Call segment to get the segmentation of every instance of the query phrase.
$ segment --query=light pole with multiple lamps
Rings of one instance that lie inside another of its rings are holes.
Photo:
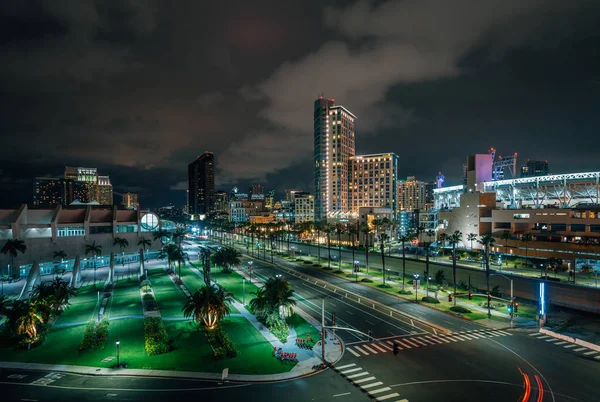
[[[418,274],[414,274],[413,286],[415,291],[415,302],[417,302],[418,294],[418,289],[420,286],[420,275]]]
[[[510,303],[511,307],[510,314],[510,328],[514,328],[514,321],[513,323],[514,317],[514,307],[513,286],[513,279],[506,276],[503,274],[495,273],[490,275],[491,276],[499,276],[504,278],[510,281],[510,287],[511,285],[510,292]]]

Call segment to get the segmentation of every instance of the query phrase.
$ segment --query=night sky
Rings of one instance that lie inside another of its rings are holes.
[[[552,173],[600,171],[600,2],[579,0],[507,0],[299,1],[74,1],[0,1],[0,134],[0,207],[14,207],[31,200],[33,176],[61,176],[65,165],[97,167],[111,178],[115,192],[138,191],[142,207],[151,208],[170,203],[184,205],[188,163],[205,150],[214,152],[217,160],[217,189],[229,189],[236,184],[245,190],[251,181],[263,182],[281,196],[284,188],[312,189],[313,102],[321,92],[358,115],[356,153],[395,152],[400,156],[399,175],[432,181],[441,169],[450,185],[459,183],[462,165],[469,154],[484,153],[493,145],[502,156],[518,152],[520,166],[528,159],[548,159]]]

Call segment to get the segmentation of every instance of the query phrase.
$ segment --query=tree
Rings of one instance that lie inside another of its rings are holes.
[[[365,238],[365,246],[366,252],[365,251],[366,264],[367,272],[368,274],[369,261],[368,263],[369,245],[369,236],[372,231],[371,227],[368,224],[364,223],[365,224],[361,224],[359,230],[364,234]]]
[[[94,271],[94,287],[96,283],[96,257],[102,253],[102,246],[100,245],[96,245],[96,244],[95,240],[92,244],[86,244],[85,247],[85,254],[86,256],[90,254],[92,254],[94,259],[93,267]]]
[[[144,289],[142,290],[146,293],[148,293],[151,287],[151,283],[149,279],[146,279],[141,282],[140,287]]]
[[[62,273],[62,262],[67,256],[66,252],[63,250],[58,250],[53,253],[53,259],[58,260],[60,261],[59,268],[59,269]]]
[[[206,327],[210,330],[214,329],[218,324],[219,320],[225,316],[230,314],[230,308],[227,301],[231,296],[222,289],[214,286],[203,286],[191,295],[182,309],[184,317],[188,318],[192,317],[197,323],[203,322]]]
[[[129,246],[129,242],[127,239],[119,237],[115,237],[113,240],[113,246],[118,246],[120,249],[121,253],[124,253],[124,249],[128,247]],[[123,264],[124,266],[124,257],[122,262]]]
[[[509,231],[503,231],[500,236],[500,239],[505,241],[505,246],[504,244],[505,250],[505,254],[508,254],[508,240],[512,239],[511,238],[511,235]]]
[[[76,292],[75,288],[70,286],[68,282],[57,276],[51,281],[41,283],[33,288],[31,299],[38,303],[38,307],[43,318],[43,322],[47,323],[50,317],[59,315],[70,306],[70,299],[75,296]],[[47,306],[47,309],[42,308]]]
[[[173,243],[169,243],[164,246],[163,250],[168,262],[168,267],[169,271],[172,271],[172,264],[176,259],[176,255],[178,252],[179,247],[175,244]]]
[[[400,241],[402,245],[402,267],[403,271],[402,276],[402,289],[404,292],[405,286],[405,280],[406,262],[405,247],[405,243],[408,242],[412,241],[414,238],[414,233],[410,231],[400,237]]]
[[[334,225],[334,229],[337,235],[338,247],[338,258],[339,256],[338,265],[338,269],[342,270],[341,269],[341,262],[342,258],[341,249],[341,235],[344,231],[345,233],[345,226],[338,222]]]
[[[380,247],[382,262],[383,282],[384,286],[386,282],[385,256],[385,251],[384,253],[385,247],[385,243],[389,238],[389,236],[385,233],[380,233],[379,236]]]
[[[430,229],[426,231],[426,234],[429,238],[429,242],[432,243],[432,240],[435,235],[435,231]]]
[[[233,248],[229,247],[224,247],[219,249],[215,252],[211,258],[213,264],[221,267],[223,272],[227,273],[231,272],[231,268],[240,264],[241,262],[241,256],[237,250]]]
[[[322,229],[323,232],[326,233],[327,238],[328,254],[328,268],[330,268],[331,256],[331,243],[330,234],[334,231],[333,226],[327,223],[324,223]]]
[[[484,234],[478,242],[484,246],[484,255],[486,270],[487,293],[490,294],[490,275],[489,254],[489,250],[495,243],[494,237],[490,234]],[[491,310],[489,296],[488,299],[488,318],[491,318]]]
[[[471,242],[470,243],[470,247],[472,253],[473,250],[473,241],[477,241],[477,234],[473,233],[468,233],[467,236],[467,241]]]
[[[250,301],[250,307],[253,313],[258,317],[263,319],[269,314],[270,310],[270,303],[267,297],[266,289],[263,287],[252,293],[256,296]]]
[[[22,313],[16,321],[15,333],[20,336],[24,336],[27,340],[28,346],[29,350],[32,344],[37,340],[38,330],[38,325],[43,323],[43,319],[39,311],[37,303],[33,301],[31,301],[24,304]]]
[[[24,254],[27,248],[23,240],[17,239],[8,239],[0,251],[4,255],[8,254],[11,259],[11,267],[14,271],[14,258],[18,257],[18,252]]]
[[[355,258],[355,236],[357,235],[358,231],[357,232],[357,227],[351,224],[347,227],[347,232],[350,236],[351,245],[352,253],[352,266],[354,266]]]
[[[142,237],[138,240],[137,245],[142,247],[142,249],[146,249],[150,247],[152,243],[152,241],[144,237]]]
[[[269,313],[277,313],[278,317],[285,318],[292,315],[293,311],[293,306],[296,305],[296,301],[293,296],[294,292],[290,283],[280,277],[271,277],[266,281],[264,286],[265,294],[269,304]]]
[[[210,275],[211,269],[211,252],[209,248],[203,247],[201,250],[202,265],[203,271],[203,275],[204,281],[207,286],[210,285],[211,281]]]
[[[181,228],[177,228],[172,234],[172,239],[177,245],[181,246],[181,243],[182,241],[185,237],[186,233],[185,229]]]
[[[152,232],[153,238],[156,242],[156,240],[160,240],[162,244],[163,238],[168,238],[170,234],[169,232],[163,229],[160,229],[157,231]]]
[[[181,247],[176,245],[177,246],[173,249],[171,258],[173,262],[176,262],[178,267],[178,277],[181,281],[181,263],[185,263],[185,259],[186,255],[184,251]]]
[[[458,243],[462,241],[462,237],[463,235],[461,231],[455,230],[450,237],[450,241],[452,245],[452,259],[453,271],[454,293],[454,305],[456,305],[456,290],[457,286],[456,279],[456,248]]]
[[[521,240],[525,245],[525,263],[526,267],[529,266],[528,259],[527,261],[528,255],[528,250],[527,243],[532,241],[533,239],[533,237],[531,233],[525,233],[524,235],[523,233]]]

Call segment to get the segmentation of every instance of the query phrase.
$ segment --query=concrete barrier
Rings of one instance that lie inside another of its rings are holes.
[[[539,332],[552,337],[582,346],[600,352],[600,345],[598,345],[568,336],[556,333],[552,331],[547,330],[543,328],[540,328]]]

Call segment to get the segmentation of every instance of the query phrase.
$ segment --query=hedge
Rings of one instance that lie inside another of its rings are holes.
[[[423,297],[422,297],[421,301],[422,299],[423,302],[435,304],[439,304],[440,302],[439,300],[433,297],[427,296]]]
[[[146,353],[150,356],[166,353],[169,351],[169,341],[167,332],[162,317],[145,317],[144,320],[145,347]]]
[[[452,311],[458,313],[462,313],[464,314],[471,313],[471,310],[462,306],[454,306],[449,309]]]
[[[86,326],[83,340],[79,347],[79,352],[84,352],[88,350],[95,349],[103,349],[105,346],[108,339],[108,321],[106,318],[97,323],[91,319]]]
[[[216,345],[213,349],[213,358],[217,359],[221,359],[225,357],[232,358],[237,356],[238,352],[236,345],[233,343],[228,335],[222,328],[219,326],[211,331],[204,326],[203,331],[208,341],[212,345]]]
[[[148,293],[146,293],[142,297],[144,309],[146,311],[153,311],[158,310],[158,306],[156,301],[152,294]]]

